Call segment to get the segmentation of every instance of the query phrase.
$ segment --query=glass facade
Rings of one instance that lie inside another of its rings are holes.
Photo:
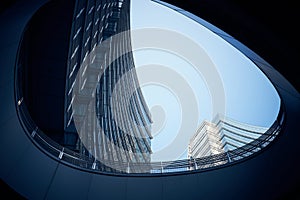
[[[188,153],[189,157],[198,158],[231,151],[249,144],[255,140],[258,140],[258,138],[268,131],[269,128],[257,126],[254,126],[239,122],[229,118],[228,117],[216,116],[213,122],[204,121],[194,135],[190,140]]]
[[[68,64],[66,79],[65,95],[64,142],[65,146],[82,154],[98,159],[116,163],[121,162],[120,166],[128,166],[123,163],[149,163],[151,159],[151,120],[149,112],[140,89],[138,80],[135,70],[133,56],[131,50],[130,21],[130,1],[112,0],[81,1],[77,0],[75,5],[70,42]],[[118,35],[115,40],[111,38]]]
[[[213,155],[214,154],[223,153],[224,151],[222,148],[222,144],[220,139],[220,135],[218,134],[218,130],[215,124],[212,123],[207,121],[203,121],[197,132],[191,139],[189,144],[188,153],[189,157],[197,158],[207,156]]]

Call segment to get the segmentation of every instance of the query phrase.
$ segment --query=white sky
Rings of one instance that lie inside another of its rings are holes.
[[[226,116],[248,124],[267,127],[272,124],[278,113],[280,100],[278,95],[269,81],[251,61],[225,41],[204,27],[184,16],[170,9],[149,0],[131,0],[131,26],[132,30],[151,27],[173,30],[182,34],[191,39],[204,49],[215,65],[221,77],[225,93]],[[154,153],[152,157],[152,161],[170,160],[182,158],[186,155],[185,148],[181,147],[182,157],[177,153],[176,155],[166,154],[160,154],[159,151],[164,149],[174,141],[182,122],[182,107],[180,100],[166,85],[163,86],[154,81],[142,86],[142,91],[149,108],[153,116],[154,122],[154,138],[152,141],[152,149]],[[185,60],[169,52],[152,49],[143,49],[134,52],[135,65],[139,70],[143,65],[158,64],[171,68],[181,75],[186,82],[191,86],[197,102],[199,115],[196,126],[199,126],[204,119],[210,120],[215,116],[212,116],[212,109],[213,105],[209,89],[202,74],[197,73],[193,67]],[[133,50],[135,47],[135,39],[133,36],[132,40]],[[192,133],[188,135],[194,134],[197,130],[186,130]]]

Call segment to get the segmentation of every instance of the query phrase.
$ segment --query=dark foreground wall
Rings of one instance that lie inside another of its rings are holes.
[[[161,175],[157,174],[146,177],[140,176],[122,176],[93,173],[71,167],[47,155],[30,140],[22,126],[16,108],[14,70],[18,47],[24,29],[33,14],[47,1],[27,0],[19,3],[0,15],[1,36],[0,41],[0,97],[1,101],[0,108],[0,156],[1,160],[0,171],[1,180],[15,191],[11,195],[18,193],[28,199],[154,199],[290,199],[296,199],[295,194],[299,199],[300,172],[300,163],[297,159],[300,152],[299,146],[300,136],[297,125],[300,117],[300,95],[288,80],[269,65],[261,60],[254,54],[232,37],[226,36],[227,40],[249,53],[248,57],[260,63],[261,68],[273,82],[281,97],[286,113],[284,129],[277,139],[266,149],[250,159],[228,167],[201,172],[188,172],[183,174]],[[295,72],[296,68],[288,68],[288,72]],[[281,66],[280,64],[274,64],[274,67]],[[256,43],[261,46],[265,43]],[[285,68],[278,67],[279,71]],[[5,190],[1,195],[9,191]],[[264,56],[262,51],[259,55]]]
[[[59,144],[63,144],[64,128],[64,103],[67,63],[68,57],[69,41],[71,29],[74,5],[75,1],[71,0],[52,0],[42,7],[35,14],[27,26],[23,36],[23,40],[20,49],[20,58],[18,62],[23,67],[19,67],[22,71],[19,76],[23,79],[21,84],[24,100],[27,106],[30,115],[40,129]]]

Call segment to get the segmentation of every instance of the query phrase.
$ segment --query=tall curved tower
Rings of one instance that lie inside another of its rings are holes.
[[[29,113],[36,123],[36,129],[39,129],[52,139],[66,148],[102,164],[95,164],[93,168],[117,170],[118,171],[128,171],[129,163],[149,163],[151,159],[151,134],[150,130],[151,120],[147,106],[143,98],[136,73],[131,49],[130,22],[130,1],[111,0],[107,1],[85,1],[77,0],[71,3],[53,1],[45,5],[29,27],[20,49],[22,55],[19,62],[24,72],[19,74],[23,87],[21,92],[24,96],[25,105],[29,105]],[[57,29],[63,31],[65,36],[64,41],[57,41],[57,37],[52,37],[53,41],[47,42],[45,37],[40,39],[45,43],[40,46],[39,40],[31,38],[31,34],[40,29],[49,27],[48,23],[40,23],[40,18],[46,13],[57,7],[61,7],[66,10],[64,24],[59,25],[55,24]],[[62,44],[68,50],[65,57],[61,57],[57,63],[47,68],[56,72],[55,77],[45,73],[45,69],[41,69],[40,65],[45,65],[50,60],[40,58],[38,63],[36,59],[36,48],[54,56],[57,48],[62,48]],[[47,99],[51,98],[56,101],[49,102],[48,106],[39,100],[40,87],[44,88],[43,96]],[[53,113],[47,119],[40,118],[41,113]],[[52,42],[52,50],[45,50],[45,44]],[[57,77],[60,77],[61,81],[57,83]],[[131,171],[138,170],[131,167]],[[48,82],[44,81],[46,76]]]

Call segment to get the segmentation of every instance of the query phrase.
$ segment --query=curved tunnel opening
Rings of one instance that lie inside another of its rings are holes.
[[[66,81],[69,55],[70,41],[72,25],[72,19],[75,3],[68,1],[51,1],[41,8],[34,16],[30,22],[24,34],[20,50],[19,66],[21,77],[21,91],[24,102],[28,109],[31,118],[39,129],[57,143],[62,145],[62,150],[58,149],[58,158],[62,159],[64,147],[68,147],[65,141],[65,115]],[[278,118],[270,128],[265,130],[266,135],[255,139],[255,141],[251,140],[248,145],[247,142],[241,142],[242,150],[237,148],[240,146],[233,147],[230,152],[218,151],[217,155],[207,155],[191,159],[187,159],[162,163],[146,163],[147,166],[141,166],[149,173],[157,173],[183,171],[209,168],[221,165],[225,165],[238,160],[258,151],[265,147],[274,139],[273,134],[277,135],[280,130],[283,116],[283,112],[281,109]],[[88,160],[88,169],[95,169],[98,164],[93,160]],[[134,173],[128,163],[122,163],[125,167],[126,173]],[[137,144],[132,141],[130,142],[133,146]],[[111,171],[111,169],[104,169],[104,171]],[[153,170],[148,171],[154,166]],[[74,153],[69,152],[71,156]],[[223,146],[227,145],[226,142]]]
[[[147,178],[135,176],[123,178],[124,177],[107,176],[102,174],[90,173],[67,166],[61,161],[50,158],[33,145],[27,143],[32,141],[22,135],[29,131],[25,128],[18,125],[24,120],[16,113],[14,118],[1,126],[1,146],[2,163],[1,178],[18,192],[26,197],[33,198],[47,198],[52,199],[63,198],[65,199],[93,197],[100,199],[107,196],[112,199],[121,199],[117,197],[123,197],[141,199],[160,199],[167,198],[182,199],[186,198],[193,199],[201,197],[206,198],[218,199],[223,198],[229,199],[233,197],[241,198],[254,199],[258,197],[262,198],[281,199],[292,199],[298,196],[297,189],[299,189],[299,163],[295,161],[295,156],[299,150],[298,146],[297,121],[299,114],[299,98],[295,100],[299,93],[294,92],[292,87],[286,88],[286,80],[280,74],[272,76],[272,69],[268,75],[270,75],[280,93],[287,109],[286,126],[282,133],[281,137],[267,150],[255,157],[237,165],[203,173],[196,172],[174,176],[164,176],[159,174],[155,177]],[[18,105],[18,99],[13,103],[13,86],[10,92],[1,87],[1,93],[10,98],[3,98],[4,106],[8,105],[14,111]],[[6,46],[2,55],[6,55],[10,52]],[[14,61],[9,65],[3,67],[12,69],[14,65]],[[10,117],[7,112],[2,112],[2,116]],[[111,188],[115,188],[117,192],[112,192]],[[20,31],[17,24],[16,32]],[[26,144],[26,148],[19,143]],[[16,49],[18,45],[19,39],[16,43]],[[281,69],[285,71],[285,66]],[[52,176],[49,174],[53,170]],[[156,192],[148,188],[153,188]],[[13,79],[12,74],[9,78]],[[73,180],[81,180],[77,182]],[[203,189],[199,192],[199,188]]]

